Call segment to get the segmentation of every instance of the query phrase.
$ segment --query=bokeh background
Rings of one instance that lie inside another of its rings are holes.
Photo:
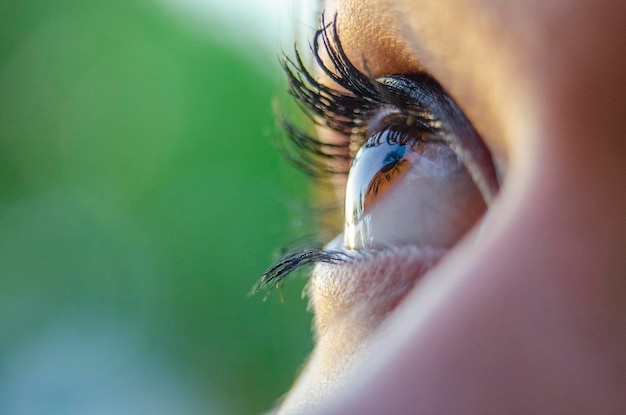
[[[0,37],[0,414],[251,414],[266,411],[289,386],[311,348],[310,319],[300,295],[304,280],[286,283],[283,295],[246,296],[262,271],[274,261],[276,249],[303,231],[296,201],[306,199],[307,181],[281,160],[272,146],[277,132],[271,103],[284,87],[277,59],[276,21],[258,11],[263,2],[230,1],[241,8],[217,11],[220,0],[48,0],[1,1]]]

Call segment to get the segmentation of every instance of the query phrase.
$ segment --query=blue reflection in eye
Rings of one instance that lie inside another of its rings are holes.
[[[391,150],[385,157],[383,161],[383,166],[380,171],[382,172],[386,172],[394,168],[400,160],[402,160],[406,150],[404,145],[392,145],[396,148],[391,149]]]
[[[358,222],[373,204],[395,184],[396,180],[406,173],[407,169],[411,164],[411,159],[415,157],[419,147],[414,143],[417,139],[404,135],[393,129],[386,129],[375,134],[362,146],[354,160],[350,175],[346,197],[347,206],[351,206],[351,221]]]

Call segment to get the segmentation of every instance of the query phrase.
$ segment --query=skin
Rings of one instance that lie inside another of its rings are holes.
[[[278,413],[348,414],[467,413],[496,414],[560,413],[575,414],[626,414],[626,182],[626,121],[622,111],[626,107],[625,2],[607,0],[517,1],[491,0],[340,0],[326,3],[327,17],[338,13],[340,42],[356,66],[367,57],[367,70],[375,76],[427,71],[445,87],[484,139],[503,175],[503,187],[488,211],[488,220],[443,256],[438,265],[422,276],[418,257],[433,258],[440,254],[399,249],[376,258],[367,266],[314,270],[310,296],[316,315],[317,346],[299,379],[285,398]]]

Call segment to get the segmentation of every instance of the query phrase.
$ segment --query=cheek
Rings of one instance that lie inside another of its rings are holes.
[[[319,264],[314,270],[308,289],[311,307],[315,313],[315,330],[319,341],[335,338],[335,342],[347,345],[357,344],[363,339],[368,337],[416,284],[425,273],[435,266],[446,252],[446,249],[424,248],[406,246],[368,254],[357,262],[339,265]]]
[[[316,337],[316,346],[303,371],[280,408],[287,413],[297,413],[308,411],[321,404],[349,379],[353,371],[363,366],[361,350],[368,346],[376,331],[390,313],[416,285],[423,274],[436,265],[445,252],[441,250],[406,247],[393,249],[353,264],[335,265],[316,265],[307,289],[311,307],[315,313],[314,326]]]

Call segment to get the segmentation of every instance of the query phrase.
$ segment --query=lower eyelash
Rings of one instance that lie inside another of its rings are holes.
[[[322,263],[336,265],[354,262],[365,255],[365,251],[357,252],[350,252],[320,249],[306,249],[291,254],[285,257],[274,265],[261,275],[259,282],[253,287],[251,294],[254,294],[263,289],[280,287],[287,276],[296,270],[308,265]]]

